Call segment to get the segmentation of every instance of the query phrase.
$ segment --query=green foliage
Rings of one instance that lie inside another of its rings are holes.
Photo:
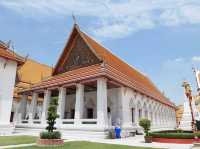
[[[193,133],[193,131],[185,130],[177,129],[175,130],[167,130],[155,131],[152,133]]]
[[[45,131],[40,133],[40,138],[43,139],[61,139],[61,133],[59,131],[47,132],[49,131]]]
[[[195,136],[199,138],[200,138],[200,133],[194,133],[180,132],[168,132],[170,133],[162,132],[150,132],[149,135],[155,138],[162,138],[177,139],[194,139],[195,137]]]
[[[58,99],[58,97],[52,97],[52,98],[49,105],[48,110],[48,116],[47,120],[48,126],[45,128],[49,131],[47,132],[54,132],[52,131],[56,129],[54,126],[56,122],[56,120],[59,116],[57,113]]]
[[[139,124],[142,128],[143,126],[144,131],[146,136],[149,136],[149,132],[151,125],[151,121],[145,118],[141,119],[140,118]]]

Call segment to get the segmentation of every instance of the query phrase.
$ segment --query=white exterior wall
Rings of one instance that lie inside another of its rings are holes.
[[[155,100],[154,100],[151,98],[141,94],[138,92],[136,92],[129,88],[122,88],[121,92],[122,96],[121,100],[122,106],[122,119],[123,123],[122,127],[126,129],[131,127],[133,128],[135,127],[136,129],[139,128],[138,121],[139,123],[139,115],[138,110],[141,109],[142,111],[142,118],[144,118],[146,114],[147,116],[145,117],[151,120],[152,128],[152,130],[172,129],[174,129],[176,128],[176,116],[175,109],[160,103]],[[135,108],[135,116],[134,114],[135,119],[135,123],[132,123],[132,117],[131,108]],[[168,112],[163,112],[166,111]]]
[[[17,63],[13,61],[10,61],[0,57],[0,126],[1,128],[2,127],[1,125],[5,126],[10,125],[10,117],[12,106],[13,96],[15,80],[16,75]],[[0,133],[2,129],[0,128]]]

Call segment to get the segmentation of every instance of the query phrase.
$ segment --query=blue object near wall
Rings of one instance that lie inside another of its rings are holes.
[[[121,128],[119,127],[115,127],[115,138],[117,139],[121,138]]]

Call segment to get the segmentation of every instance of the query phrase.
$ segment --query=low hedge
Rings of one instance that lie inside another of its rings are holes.
[[[152,132],[154,133],[193,133],[193,131],[185,130],[178,129],[174,130],[167,130],[157,131]]]
[[[162,138],[177,139],[194,139],[196,137],[200,138],[200,133],[167,133],[155,132],[151,132],[150,135],[151,136],[154,138]]]
[[[61,133],[58,131],[51,132],[45,131],[43,132],[41,132],[40,135],[40,139],[61,139]]]

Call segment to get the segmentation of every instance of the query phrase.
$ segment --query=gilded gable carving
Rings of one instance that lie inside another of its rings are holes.
[[[64,63],[64,65],[59,68],[59,73],[62,73],[71,70],[79,68],[84,67],[95,64],[100,63],[100,61],[91,50],[85,42],[81,37],[79,34],[75,42],[74,47],[72,47],[72,48],[67,59]]]

